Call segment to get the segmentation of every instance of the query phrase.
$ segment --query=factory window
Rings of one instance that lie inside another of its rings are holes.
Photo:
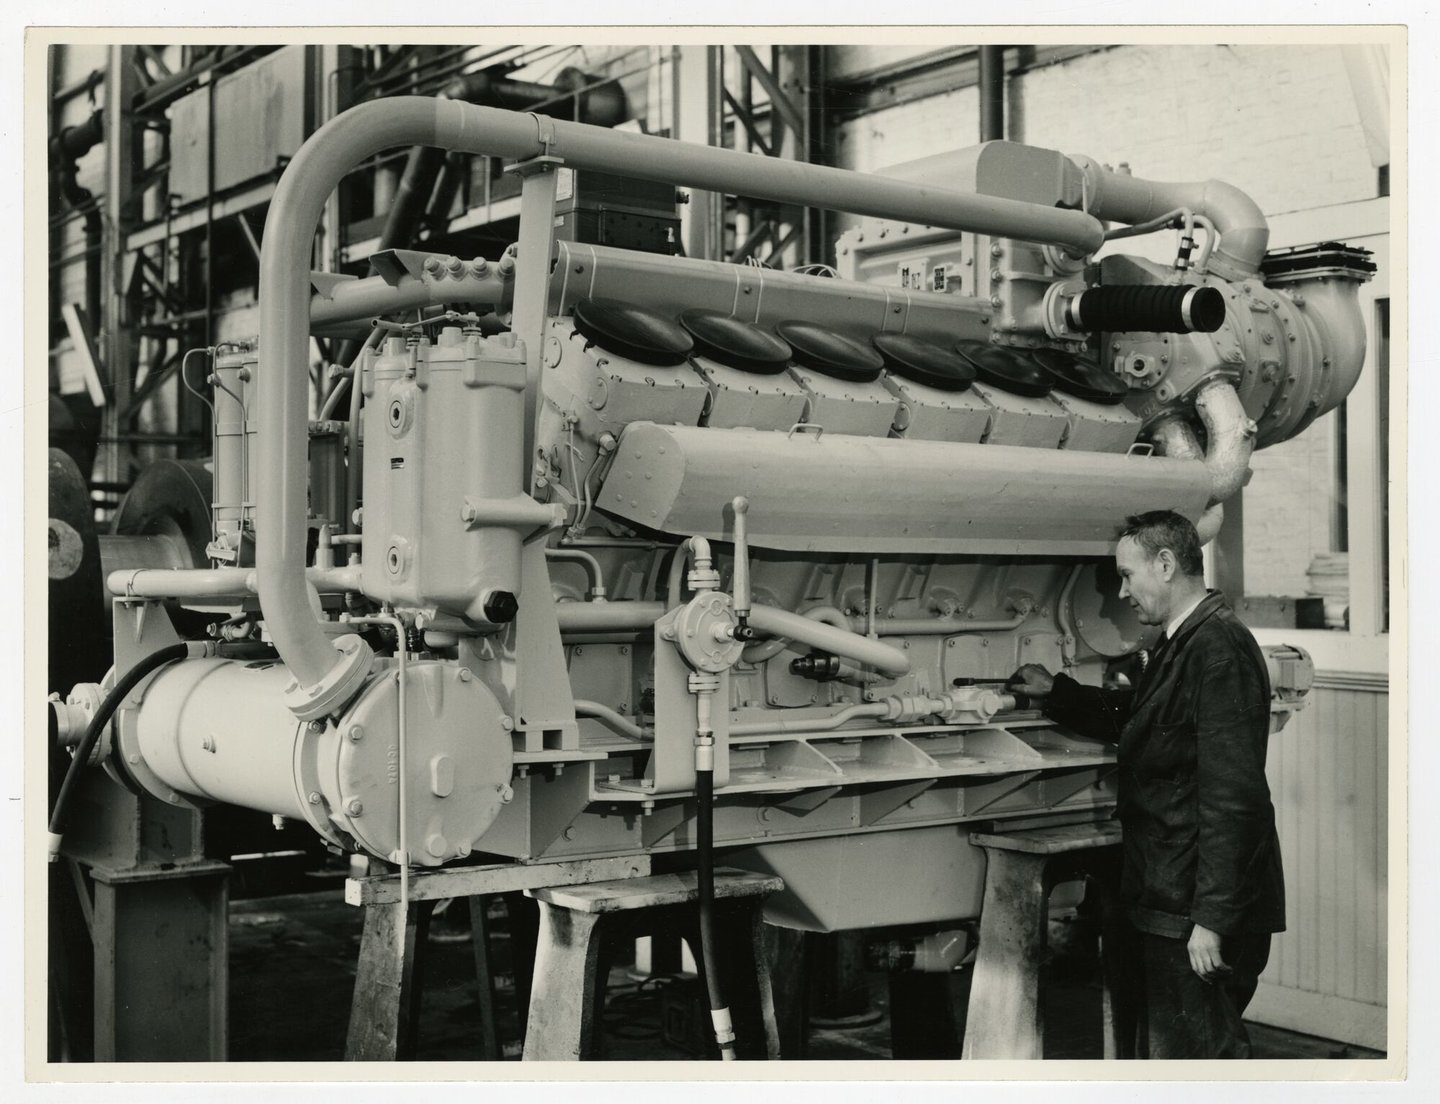
[[[1343,405],[1318,420],[1299,436],[1256,452],[1251,463],[1253,475],[1243,494],[1243,573],[1246,608],[1250,624],[1280,627],[1344,629],[1348,605],[1348,493],[1346,464],[1347,408]]]

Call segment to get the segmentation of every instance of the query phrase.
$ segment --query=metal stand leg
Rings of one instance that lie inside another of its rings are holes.
[[[228,992],[228,866],[219,862],[179,865],[174,870],[140,869],[117,871],[94,867],[93,939],[94,945],[94,1057],[96,1061],[217,1061],[225,1059]]]
[[[597,956],[599,947],[596,930],[601,914],[584,912],[541,901],[539,936],[523,1056],[526,1061],[578,1060],[589,1054],[593,1038]]]
[[[421,990],[420,951],[426,940],[434,900],[403,903],[367,905],[345,1052],[345,1060],[360,1061],[413,1060]]]
[[[1040,968],[1046,943],[1048,885],[1045,878],[1046,855],[990,850],[981,917],[980,941],[974,970],[963,1053],[965,1059],[1040,1059],[1043,1055],[1043,1027],[1040,1003]]]

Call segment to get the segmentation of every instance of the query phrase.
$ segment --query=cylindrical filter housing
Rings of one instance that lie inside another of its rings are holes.
[[[490,339],[447,326],[434,344],[390,338],[381,354],[363,353],[362,384],[366,398],[363,500],[363,588],[366,594],[400,608],[423,610],[436,624],[481,630],[513,620],[519,589],[522,539],[544,525],[554,513],[524,494],[522,444],[526,374],[523,348],[507,335]]]

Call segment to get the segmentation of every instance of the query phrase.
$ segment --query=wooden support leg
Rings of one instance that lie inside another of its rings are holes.
[[[1045,946],[1049,887],[1045,875],[1047,855],[989,849],[979,942],[969,1005],[963,1055],[965,1059],[1038,1059],[1044,1056],[1039,981]]]
[[[598,942],[596,929],[601,916],[542,902],[538,943],[523,1056],[525,1061],[576,1061],[589,1054],[594,1033],[594,1006]]]
[[[806,1058],[807,1019],[806,950],[809,933],[799,930],[768,925],[762,922],[757,961],[763,964],[769,976],[777,1033],[777,1045],[780,1056],[790,1060]]]
[[[494,978],[491,961],[486,907],[489,897],[472,895],[468,900],[472,932],[472,941],[476,972],[478,1002],[481,1020],[481,1059],[495,1062],[502,1057],[497,1022]]]
[[[409,1060],[414,1058],[415,1032],[421,992],[420,959],[435,901],[367,905],[345,1052],[346,1060],[359,1061]]]
[[[1141,1046],[1141,1028],[1144,999],[1135,965],[1140,960],[1136,932],[1128,923],[1113,894],[1102,897],[1102,927],[1100,948],[1103,985],[1102,1003],[1104,1055],[1105,1059],[1131,1059],[1147,1056]]]
[[[747,962],[737,964],[753,977],[757,1000],[759,1021],[763,1031],[764,1053],[753,1055],[772,1061],[782,1058],[779,1028],[775,1005],[774,992],[767,949],[766,926],[763,921],[763,909],[758,901],[749,901],[745,909],[748,919]]]

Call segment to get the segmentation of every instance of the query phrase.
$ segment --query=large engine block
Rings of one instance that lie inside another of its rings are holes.
[[[161,603],[178,601],[211,616],[213,638],[129,692],[92,756],[124,784],[171,804],[226,802],[306,821],[332,845],[413,867],[501,857],[531,862],[694,848],[697,770],[714,772],[714,837],[729,863],[780,872],[789,889],[771,908],[785,923],[821,929],[959,919],[977,914],[985,860],[965,839],[974,822],[1086,819],[1113,803],[1112,751],[1059,728],[1004,688],[1016,666],[1035,661],[1093,683],[1125,678],[1144,640],[1109,564],[1114,529],[1128,513],[1176,508],[1212,538],[1256,448],[1290,438],[1344,399],[1364,359],[1355,288],[1373,269],[1362,252],[1334,244],[1267,256],[1264,216],[1234,187],[1149,183],[1055,152],[996,142],[870,178],[450,102],[396,100],[361,106],[319,131],[287,168],[264,234],[259,345],[216,354],[213,567],[196,571],[115,570],[116,672],[55,705],[60,741],[74,747],[114,679],[177,637]],[[374,150],[404,140],[513,157],[525,178],[520,241],[496,261],[390,251],[363,280],[308,273],[309,232],[339,173]],[[587,168],[855,211],[866,217],[839,240],[837,272],[788,272],[558,240],[552,235],[556,174]],[[367,338],[334,399],[317,419],[306,407],[305,349],[310,333]],[[1111,251],[1108,240],[1170,226],[1182,232],[1175,263],[1161,266]],[[1304,653],[1271,653],[1278,725],[1309,687]]]

